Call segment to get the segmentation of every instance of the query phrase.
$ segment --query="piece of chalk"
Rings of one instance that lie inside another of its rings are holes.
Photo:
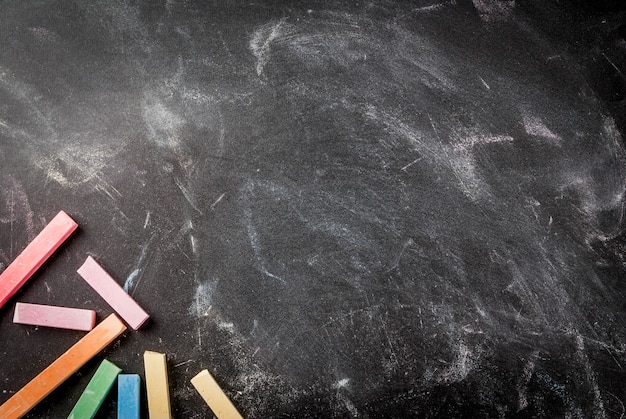
[[[111,362],[105,359],[101,363],[97,370],[78,400],[76,404],[70,413],[67,419],[93,419],[113,385],[121,369]]]
[[[192,384],[211,409],[216,417],[219,419],[243,419],[243,417],[229,399],[209,372],[205,369],[200,372],[190,380]]]
[[[88,331],[92,330],[95,324],[96,316],[96,312],[92,310],[26,303],[17,302],[16,304],[13,321],[14,323],[67,329],[84,331]]]
[[[33,379],[4,403],[0,407],[0,419],[15,419],[23,416],[87,362],[112,342],[126,330],[126,326],[115,314],[111,314]]]
[[[37,270],[54,252],[76,229],[78,225],[65,212],[61,211],[50,222],[33,240],[22,252],[0,275],[0,308],[12,297]]]
[[[171,414],[168,379],[167,370],[166,355],[160,353],[149,351],[144,352],[144,363],[149,415],[149,419],[171,419]]]
[[[77,271],[85,280],[134,330],[138,329],[150,317],[99,264],[90,256],[89,256],[83,265]]]
[[[118,377],[118,392],[117,415],[118,419],[140,419],[140,377],[136,374],[120,374]]]

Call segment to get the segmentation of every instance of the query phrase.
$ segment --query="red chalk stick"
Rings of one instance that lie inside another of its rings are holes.
[[[54,252],[77,228],[77,223],[68,216],[65,212],[61,211],[54,218],[35,238],[24,250],[0,275],[0,308],[13,296],[36,271]]]
[[[45,305],[22,303],[16,303],[13,322],[15,323],[59,328],[84,331],[89,331],[93,329],[96,319],[96,315],[95,311],[91,310]]]
[[[88,257],[84,264],[77,271],[120,316],[136,331],[150,317],[124,290],[92,257]]]

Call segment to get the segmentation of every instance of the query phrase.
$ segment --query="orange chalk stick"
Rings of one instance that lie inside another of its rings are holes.
[[[87,334],[3,404],[0,407],[0,419],[15,419],[23,416],[87,362],[100,352],[126,330],[126,326],[115,314],[111,314],[91,331]]]
[[[9,300],[54,252],[77,228],[77,223],[68,216],[65,212],[60,211],[53,219],[33,240],[22,252],[0,275],[0,308]]]

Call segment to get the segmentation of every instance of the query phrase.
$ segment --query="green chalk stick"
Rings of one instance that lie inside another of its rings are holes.
[[[93,419],[113,385],[121,369],[111,362],[105,359],[100,365],[85,389],[67,419]]]

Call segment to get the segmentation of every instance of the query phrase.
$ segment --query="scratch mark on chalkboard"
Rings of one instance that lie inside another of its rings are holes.
[[[284,279],[268,270],[265,259],[263,255],[261,241],[253,219],[252,210],[248,204],[244,209],[244,218],[245,226],[250,245],[257,261],[260,269],[263,274],[284,284],[287,282]],[[247,195],[253,194],[253,185],[250,181],[246,186],[245,191]]]
[[[173,366],[173,368],[178,368],[182,366],[186,365],[190,363],[195,362],[193,359],[187,359],[189,360],[178,363]]]
[[[150,222],[151,212],[149,211],[147,211],[143,227],[145,229],[147,228]]]
[[[244,212],[246,220],[246,228],[248,236],[252,249],[259,264],[262,273],[269,277],[277,280],[283,283],[287,283],[284,279],[268,271],[268,269],[266,268],[264,259],[262,255],[261,245],[258,233],[252,221],[252,215],[250,209],[246,208],[245,212]]]
[[[407,164],[401,168],[401,170],[406,172],[409,167],[410,167],[421,160],[422,158],[423,157],[418,157],[418,158]]]
[[[112,185],[108,185],[107,184],[108,188],[103,185],[99,184],[95,185],[95,189],[101,192],[111,199],[113,201],[117,202],[117,199],[122,196],[121,195]],[[117,197],[113,195],[112,191],[116,192]],[[127,218],[125,215],[123,217]]]
[[[198,251],[198,245],[196,237],[192,234],[191,233],[189,237],[190,239],[190,244],[192,249],[192,253],[195,255],[197,255]]]
[[[226,196],[226,193],[222,193],[213,203],[211,206],[211,209],[214,210],[216,205]]]
[[[624,77],[624,75],[623,73],[617,65],[607,56],[605,52],[602,52],[603,57],[608,61],[611,66],[615,69],[620,76]]]
[[[200,214],[203,215],[203,213],[200,209],[193,194],[184,186],[181,180],[177,177],[173,179],[175,183],[181,191],[183,195],[192,208]]]

